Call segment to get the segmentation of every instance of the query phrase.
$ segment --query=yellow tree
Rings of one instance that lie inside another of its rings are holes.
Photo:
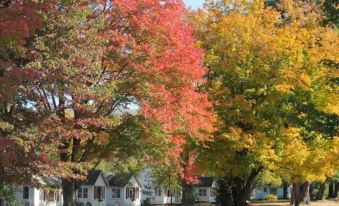
[[[202,165],[224,180],[231,186],[234,204],[243,205],[250,194],[255,177],[263,170],[270,170],[281,171],[286,168],[285,172],[290,174],[291,179],[300,184],[307,180],[316,179],[323,175],[325,170],[317,171],[305,167],[301,164],[295,168],[285,166],[299,163],[303,157],[293,139],[286,140],[291,137],[290,129],[298,128],[297,139],[306,152],[317,145],[322,149],[312,151],[305,157],[312,168],[320,167],[320,160],[312,159],[320,150],[331,151],[322,155],[326,160],[335,152],[333,140],[324,138],[328,136],[335,136],[334,132],[321,135],[324,131],[317,131],[314,124],[310,125],[304,122],[314,122],[315,113],[310,114],[303,110],[309,105],[315,111],[337,117],[336,101],[338,97],[336,84],[329,84],[329,77],[339,76],[333,68],[333,62],[338,62],[338,38],[334,31],[320,26],[321,19],[318,14],[316,6],[294,1],[284,1],[274,8],[266,7],[264,1],[219,1],[211,0],[206,2],[204,9],[197,12],[194,16],[192,22],[195,26],[200,46],[206,50],[205,63],[209,70],[207,91],[214,102],[214,109],[219,119],[214,142],[209,144],[209,148],[205,150],[205,155],[200,155]],[[303,170],[308,172],[306,179],[294,178],[299,175],[303,176]],[[290,161],[285,158],[292,153],[294,157]],[[327,166],[333,168],[332,162]],[[298,118],[304,120],[298,122]],[[314,172],[323,174],[312,174]]]

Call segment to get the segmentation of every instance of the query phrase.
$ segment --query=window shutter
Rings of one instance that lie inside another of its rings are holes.
[[[126,199],[130,198],[129,197],[129,189],[130,188],[126,187]]]
[[[82,188],[79,188],[78,191],[78,198],[82,198]]]
[[[98,199],[98,187],[95,186],[94,189],[94,199]]]

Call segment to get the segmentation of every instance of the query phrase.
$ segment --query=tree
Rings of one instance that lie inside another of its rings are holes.
[[[49,0],[39,4],[35,1],[14,1],[8,0],[6,1],[0,1],[0,100],[1,98],[0,107],[0,189],[7,184],[15,184],[19,182],[28,181],[30,176],[34,173],[37,174],[40,170],[39,166],[36,164],[40,157],[34,154],[35,146],[30,144],[24,144],[22,140],[35,120],[34,116],[30,110],[23,107],[28,103],[22,97],[21,93],[25,92],[25,86],[36,77],[33,71],[23,69],[29,58],[28,45],[37,29],[42,26],[40,13],[47,9]],[[16,156],[20,153],[20,157]]]
[[[265,7],[263,1],[208,1],[204,9],[197,12],[193,19],[200,46],[206,50],[205,63],[209,70],[207,77],[209,97],[214,103],[213,107],[218,117],[217,132],[215,132],[215,141],[209,144],[202,157],[201,163],[206,168],[210,169],[216,176],[223,177],[231,188],[235,205],[244,205],[251,192],[253,183],[260,172],[264,170],[283,171],[289,174],[292,181],[302,184],[306,181],[295,177],[299,175],[308,180],[323,177],[327,168],[332,172],[336,164],[330,154],[332,152],[336,153],[336,142],[325,138],[313,128],[313,132],[318,134],[316,138],[306,140],[300,125],[290,121],[288,114],[299,111],[296,105],[290,102],[291,98],[301,98],[305,104],[314,105],[318,110],[328,113],[335,113],[337,95],[334,88],[330,88],[326,84],[329,76],[334,75],[333,67],[324,64],[324,60],[337,61],[337,50],[338,46],[337,37],[332,29],[320,27],[319,23],[321,19],[313,8],[302,2],[284,1],[275,8]],[[296,164],[304,158],[312,165],[313,170]],[[321,164],[320,158],[325,158],[328,163],[317,173],[314,168],[319,168]],[[313,155],[308,154],[308,149],[315,149]],[[318,158],[313,158],[321,152],[325,152]],[[289,157],[291,161],[287,163],[284,159]],[[296,167],[287,167],[293,163]],[[325,89],[327,96],[323,96]],[[301,148],[296,149],[299,143]]]
[[[45,172],[52,175],[57,171],[62,178],[64,205],[74,205],[73,193],[79,184],[79,178],[94,168],[104,159],[114,163],[134,154],[138,154],[141,161],[147,161],[153,164],[165,164],[180,167],[180,155],[187,136],[200,140],[205,140],[204,132],[212,129],[210,122],[212,116],[208,109],[210,105],[205,94],[199,93],[196,88],[205,82],[201,79],[205,73],[202,63],[202,51],[195,48],[195,42],[190,28],[183,20],[184,7],[180,1],[160,1],[154,0],[124,1],[116,0],[109,3],[61,1],[43,17],[45,26],[41,29],[30,46],[32,56],[25,69],[36,71],[38,77],[29,84],[25,97],[37,117],[41,120],[34,129],[34,134],[31,139],[40,149],[35,151],[57,166],[53,171],[47,164]]]
[[[324,19],[323,23],[326,25],[331,25],[337,27],[339,26],[338,7],[338,2],[334,0],[323,0],[325,1],[321,1],[321,7],[324,13],[325,18]]]

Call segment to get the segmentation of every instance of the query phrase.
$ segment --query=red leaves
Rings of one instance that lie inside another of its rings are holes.
[[[195,160],[197,156],[196,152],[190,152],[186,161],[185,162],[183,178],[183,180],[186,184],[190,185],[194,184],[199,183],[199,179],[195,175],[196,171],[197,173],[195,165]]]
[[[148,144],[165,143],[159,150],[168,162],[173,162],[177,165],[183,163],[179,160],[188,136],[202,141],[208,139],[201,131],[212,131],[213,116],[209,111],[210,104],[207,99],[207,95],[198,92],[198,86],[204,83],[203,78],[206,72],[202,65],[203,51],[196,48],[191,28],[183,21],[185,9],[180,0],[112,0],[109,4],[101,5],[102,10],[98,9],[87,16],[80,12],[86,8],[86,13],[91,8],[88,1],[60,4],[58,10],[51,10],[46,16],[44,24],[40,24],[40,17],[35,9],[29,10],[27,5],[38,8],[34,2],[18,4],[2,10],[5,15],[0,15],[1,20],[6,19],[0,38],[10,38],[6,42],[13,41],[29,55],[26,61],[31,61],[27,67],[39,73],[22,94],[30,103],[41,120],[36,125],[38,132],[28,139],[37,154],[36,161],[41,160],[40,168],[50,172],[52,162],[47,161],[61,152],[59,165],[69,168],[79,168],[98,157],[102,158],[103,145],[111,143],[110,134],[119,134],[137,142],[145,130]],[[139,115],[131,117],[138,123],[125,126],[125,132],[115,131],[120,125],[123,117],[110,117],[129,105],[137,105]],[[41,26],[41,31],[32,40],[30,48],[24,48],[26,39]],[[150,153],[141,158],[159,162],[158,157],[152,157]],[[116,153],[130,149],[124,148],[112,152],[116,156],[124,156]],[[74,111],[73,115],[66,115],[65,109]],[[121,147],[113,145],[109,147],[114,149]],[[122,141],[116,144],[129,145]],[[13,86],[19,85],[15,80]],[[156,131],[151,129],[156,125]],[[106,1],[92,1],[101,3]]]
[[[125,46],[128,42],[132,53],[142,53],[146,58],[148,62],[132,62],[134,67],[142,77],[146,79],[147,83],[142,85],[146,87],[147,92],[140,94],[141,110],[141,114],[150,120],[155,120],[161,123],[170,132],[185,128],[188,133],[202,139],[207,138],[201,135],[199,130],[202,128],[206,130],[211,131],[212,116],[208,109],[211,105],[208,101],[206,95],[197,92],[196,86],[203,83],[203,77],[206,71],[202,66],[202,62],[203,52],[195,47],[195,40],[192,34],[191,28],[183,21],[183,17],[185,10],[181,2],[177,1],[164,1],[160,3],[156,0],[145,0],[139,1],[131,0],[119,1],[118,0],[111,2],[118,8],[113,8],[111,19],[119,15],[123,15],[124,21],[128,22],[129,26],[133,29],[133,33],[124,34],[115,32],[115,40],[120,37],[128,37],[124,41],[120,41],[120,45]]]
[[[4,167],[12,165],[11,164],[16,158],[15,152],[14,152],[8,149],[12,146],[16,144],[15,143],[14,139],[4,138],[0,138],[0,165]]]
[[[32,35],[35,30],[41,26],[41,22],[40,17],[38,13],[39,6],[42,6],[33,1],[28,0],[26,1],[15,1],[8,7],[0,8],[1,13],[0,18],[0,39],[4,39],[5,41],[10,42],[14,41],[17,45],[23,46],[25,42],[25,39]]]

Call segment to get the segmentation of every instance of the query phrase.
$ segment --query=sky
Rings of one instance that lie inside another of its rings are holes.
[[[187,6],[192,8],[195,9],[202,6],[202,5],[205,0],[183,0],[184,2]]]

